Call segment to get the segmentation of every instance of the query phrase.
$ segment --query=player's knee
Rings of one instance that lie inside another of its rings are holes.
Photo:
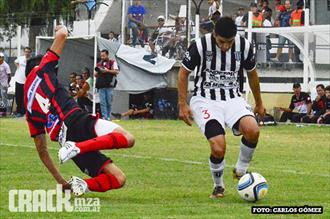
[[[127,141],[128,147],[133,147],[135,143],[135,139],[133,135],[127,132],[127,133],[124,134],[125,137]]]
[[[121,174],[117,176],[116,177],[120,185],[120,187],[123,187],[124,186],[126,182],[126,178],[125,174]]]
[[[248,130],[244,136],[244,137],[248,142],[255,143],[258,141],[260,133],[259,127],[256,127],[252,128],[248,129]]]
[[[212,147],[211,153],[213,157],[218,158],[223,158],[225,155],[225,148],[223,147],[214,147],[213,149]]]
[[[211,147],[211,152],[212,156],[216,157],[217,158],[223,158],[225,155],[226,150],[225,141],[223,137],[215,137],[210,139],[209,138],[209,142]]]

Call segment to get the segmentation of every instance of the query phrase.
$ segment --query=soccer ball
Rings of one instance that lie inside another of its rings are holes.
[[[248,173],[242,176],[239,181],[238,183],[237,190],[239,194],[244,200],[253,202],[261,199],[264,198],[268,191],[268,187],[266,179],[260,174],[259,173],[251,172],[253,173]]]

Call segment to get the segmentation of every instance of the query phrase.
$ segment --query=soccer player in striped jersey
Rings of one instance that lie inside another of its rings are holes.
[[[77,104],[64,88],[57,80],[57,72],[59,57],[64,47],[68,32],[65,26],[58,26],[56,29],[55,38],[51,47],[44,56],[39,56],[28,61],[26,70],[28,73],[26,82],[24,88],[24,105],[26,109],[26,117],[30,132],[31,138],[32,136],[40,158],[45,166],[59,184],[63,185],[65,189],[70,188],[74,195],[78,196],[83,194],[88,191],[104,192],[113,189],[121,188],[124,184],[126,179],[124,174],[110,159],[98,150],[129,148],[134,145],[134,137],[129,133],[118,125],[110,121],[99,119],[98,116],[90,115],[79,108]],[[79,168],[83,172],[92,177],[84,180],[77,177],[73,177],[67,182],[62,176],[60,172],[54,164],[47,150],[47,143],[45,135],[45,129],[53,141],[59,141],[61,147],[58,154],[61,163],[65,162],[71,158]]]
[[[192,116],[198,126],[209,142],[211,150],[209,164],[214,184],[214,189],[210,198],[224,197],[224,189],[223,174],[225,166],[225,160],[224,158],[226,150],[225,133],[225,125],[232,129],[234,135],[243,135],[240,145],[240,153],[235,167],[233,173],[236,178],[240,178],[246,172],[256,147],[259,136],[259,130],[254,113],[262,118],[265,112],[260,93],[260,86],[252,46],[246,39],[237,34],[237,28],[233,20],[228,17],[222,17],[216,24],[215,28],[212,34],[208,34],[192,43],[185,54],[179,73],[178,80],[179,110],[179,116],[187,125],[192,126]],[[244,68],[247,72],[248,81],[253,94],[255,102],[255,106],[254,111],[241,96],[240,91],[240,87],[242,80],[240,73]],[[195,88],[189,106],[186,101],[187,95],[187,91],[188,75],[195,70],[194,83]]]

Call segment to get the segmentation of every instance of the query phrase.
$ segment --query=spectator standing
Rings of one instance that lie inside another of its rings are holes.
[[[3,53],[4,55],[4,60],[7,64],[9,62],[9,58],[7,54],[5,53],[5,49],[2,47],[0,47],[0,53]]]
[[[279,107],[280,111],[284,111],[280,119],[280,122],[286,122],[288,118],[289,120],[290,118],[291,122],[297,123],[301,122],[301,118],[308,114],[310,114],[312,105],[311,101],[311,97],[306,93],[305,92],[301,92],[301,87],[299,83],[294,83],[293,85],[293,89],[295,94],[292,96],[291,101],[289,108],[285,108]]]
[[[298,26],[304,26],[304,9],[303,11],[304,5],[304,1],[300,0],[297,3],[297,7],[296,9],[292,11],[290,21],[291,26],[297,27]],[[295,44],[294,49],[294,53],[296,61],[300,61],[299,54],[300,56],[300,51],[298,47]]]
[[[242,7],[240,7],[237,12],[237,15],[235,19],[235,23],[237,27],[237,30],[238,34],[242,36],[243,37],[245,36],[245,32],[243,28],[241,27],[242,23],[242,19],[243,19],[245,13],[245,9]]]
[[[220,17],[221,15],[221,7],[222,7],[219,2],[218,0],[208,0],[209,7],[208,12],[208,16],[210,20],[215,20],[214,15],[215,17],[216,12],[220,13]]]
[[[326,124],[330,124],[330,85],[325,88],[326,102],[326,108],[325,113],[320,116],[317,121],[318,124],[324,123]]]
[[[318,118],[325,113],[326,109],[326,101],[325,88],[323,84],[319,84],[316,86],[317,96],[313,102],[312,105],[312,109],[311,114],[307,115],[302,118],[302,121],[305,123],[317,123]]]
[[[112,102],[113,90],[117,83],[116,76],[118,75],[119,71],[116,63],[115,60],[110,60],[109,57],[109,52],[106,50],[102,50],[100,54],[101,60],[97,65],[95,75],[97,77],[96,82],[96,87],[98,90],[100,99],[100,103],[102,118],[110,121],[110,117]]]
[[[133,30],[132,31],[132,46],[135,47],[138,36],[142,33],[142,37],[143,39],[147,39],[148,35],[148,31],[145,25],[144,24],[144,16],[146,13],[145,7],[142,5],[140,0],[134,0],[132,5],[128,8],[128,27]],[[139,43],[140,43],[143,48],[144,46],[144,41],[141,39],[139,39]]]
[[[26,79],[25,73],[26,63],[29,58],[31,58],[32,50],[31,48],[25,46],[24,51],[24,55],[16,58],[15,62],[17,69],[15,73],[15,91],[16,111],[16,117],[20,117],[24,116],[25,112],[24,105],[24,86]]]
[[[273,11],[269,8],[266,8],[263,14],[264,21],[263,22],[263,27],[268,28],[273,26],[271,22],[272,12]],[[269,61],[270,61],[270,51],[272,47],[271,45],[270,34],[268,33],[264,36],[266,36],[266,60]]]
[[[262,14],[258,11],[257,4],[253,2],[250,5],[250,10],[252,13],[253,14],[252,19],[252,27],[261,27],[262,25],[263,17],[262,19]],[[246,28],[248,25],[248,13],[247,13],[243,16],[241,26],[245,26]]]
[[[293,46],[292,42],[283,36],[280,35],[279,37],[277,53],[275,59],[274,57],[273,61],[278,62],[280,61],[280,56],[282,55],[282,51],[284,46],[286,42],[288,42],[289,58],[289,62],[292,63],[293,61]],[[291,12],[292,14],[291,4],[290,0],[286,0],[285,3],[285,11],[280,13],[278,18],[279,24],[280,22],[280,27],[288,27],[290,26]]]
[[[1,116],[6,116],[6,112],[9,111],[8,97],[7,94],[8,88],[11,78],[11,71],[9,66],[5,61],[4,59],[5,57],[3,53],[0,53],[0,87],[1,101],[6,111],[4,112],[0,112],[2,113]]]

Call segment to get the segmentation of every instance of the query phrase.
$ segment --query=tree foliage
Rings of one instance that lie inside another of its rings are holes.
[[[0,40],[3,40],[3,36],[11,37],[15,36],[15,32],[17,25],[28,26],[40,26],[44,25],[48,22],[55,18],[59,18],[61,16],[74,13],[70,4],[70,0],[0,0]]]

